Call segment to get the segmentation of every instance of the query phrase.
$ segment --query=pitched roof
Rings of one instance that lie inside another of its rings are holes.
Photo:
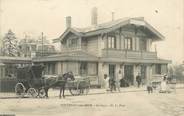
[[[120,19],[108,22],[96,25],[88,26],[90,27],[80,28],[72,27],[73,29],[81,33],[87,33],[88,32],[100,30],[110,28],[116,25],[121,23],[122,22],[126,21],[127,20],[131,18],[123,18],[121,19]]]
[[[77,35],[78,36],[89,36],[96,35],[102,33],[109,32],[116,29],[128,24],[131,24],[139,26],[143,26],[145,27],[156,36],[157,36],[159,40],[165,39],[164,38],[164,36],[148,23],[141,17],[136,17],[138,18],[124,18],[112,21],[105,23],[100,24],[87,27],[83,28],[80,28],[74,27],[66,29],[64,33],[58,38],[53,40],[55,42],[61,41],[69,32],[71,32]]]

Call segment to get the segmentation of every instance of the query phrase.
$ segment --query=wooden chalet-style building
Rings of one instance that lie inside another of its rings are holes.
[[[59,38],[54,40],[56,42],[61,42],[61,52],[60,54],[37,58],[32,61],[35,63],[42,63],[46,66],[45,73],[48,74],[60,74],[64,73],[68,71],[72,71],[76,75],[88,76],[91,80],[91,84],[98,85],[102,85],[103,83],[104,74],[108,74],[112,78],[116,78],[117,72],[121,70],[125,79],[132,85],[136,83],[135,79],[138,73],[142,74],[144,84],[151,79],[158,78],[167,72],[167,66],[171,61],[158,58],[156,52],[151,51],[151,46],[153,42],[163,40],[164,38],[160,33],[142,18],[126,18],[112,21],[107,23],[101,24],[97,24],[97,21],[92,21],[93,25],[89,27],[85,28],[77,28],[71,27],[71,17],[67,17],[66,21],[68,27],[65,31]]]

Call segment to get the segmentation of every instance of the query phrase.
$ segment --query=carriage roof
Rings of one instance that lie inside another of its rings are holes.
[[[17,78],[20,79],[33,79],[37,78],[38,79],[42,77],[42,72],[44,68],[42,65],[31,65],[33,66],[29,66],[19,67],[17,70]]]

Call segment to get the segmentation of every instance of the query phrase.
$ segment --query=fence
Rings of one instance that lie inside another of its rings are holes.
[[[17,79],[15,78],[0,78],[0,98],[4,98],[15,97],[15,86],[17,82]]]

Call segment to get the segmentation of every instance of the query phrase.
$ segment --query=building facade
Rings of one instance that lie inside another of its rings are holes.
[[[76,75],[80,75],[85,77],[89,77],[91,81],[91,84],[98,85],[103,85],[103,81],[104,73],[108,75],[112,78],[116,78],[118,71],[121,70],[123,78],[127,80],[130,85],[135,85],[136,83],[135,79],[138,73],[141,73],[143,80],[143,84],[155,78],[160,78],[163,74],[167,73],[167,66],[171,61],[158,58],[157,56],[157,52],[151,50],[151,47],[154,42],[164,40],[164,37],[155,29],[142,18],[123,18],[125,19],[114,20],[110,22],[102,24],[93,24],[92,26],[84,28],[79,28],[71,27],[70,23],[65,32],[58,38],[53,41],[61,43],[61,54],[53,55],[45,57],[41,57],[33,59],[33,63],[41,63],[45,65],[45,74],[62,74],[71,71]],[[67,17],[69,21],[67,19],[67,24],[71,22],[71,17]]]
[[[55,50],[55,46],[49,43],[49,40],[48,42],[45,38],[43,42],[37,40],[37,41],[33,39],[22,39],[19,43],[18,47],[19,49],[19,56],[23,57],[27,57],[31,58],[39,56],[46,56],[55,54],[58,52]]]

